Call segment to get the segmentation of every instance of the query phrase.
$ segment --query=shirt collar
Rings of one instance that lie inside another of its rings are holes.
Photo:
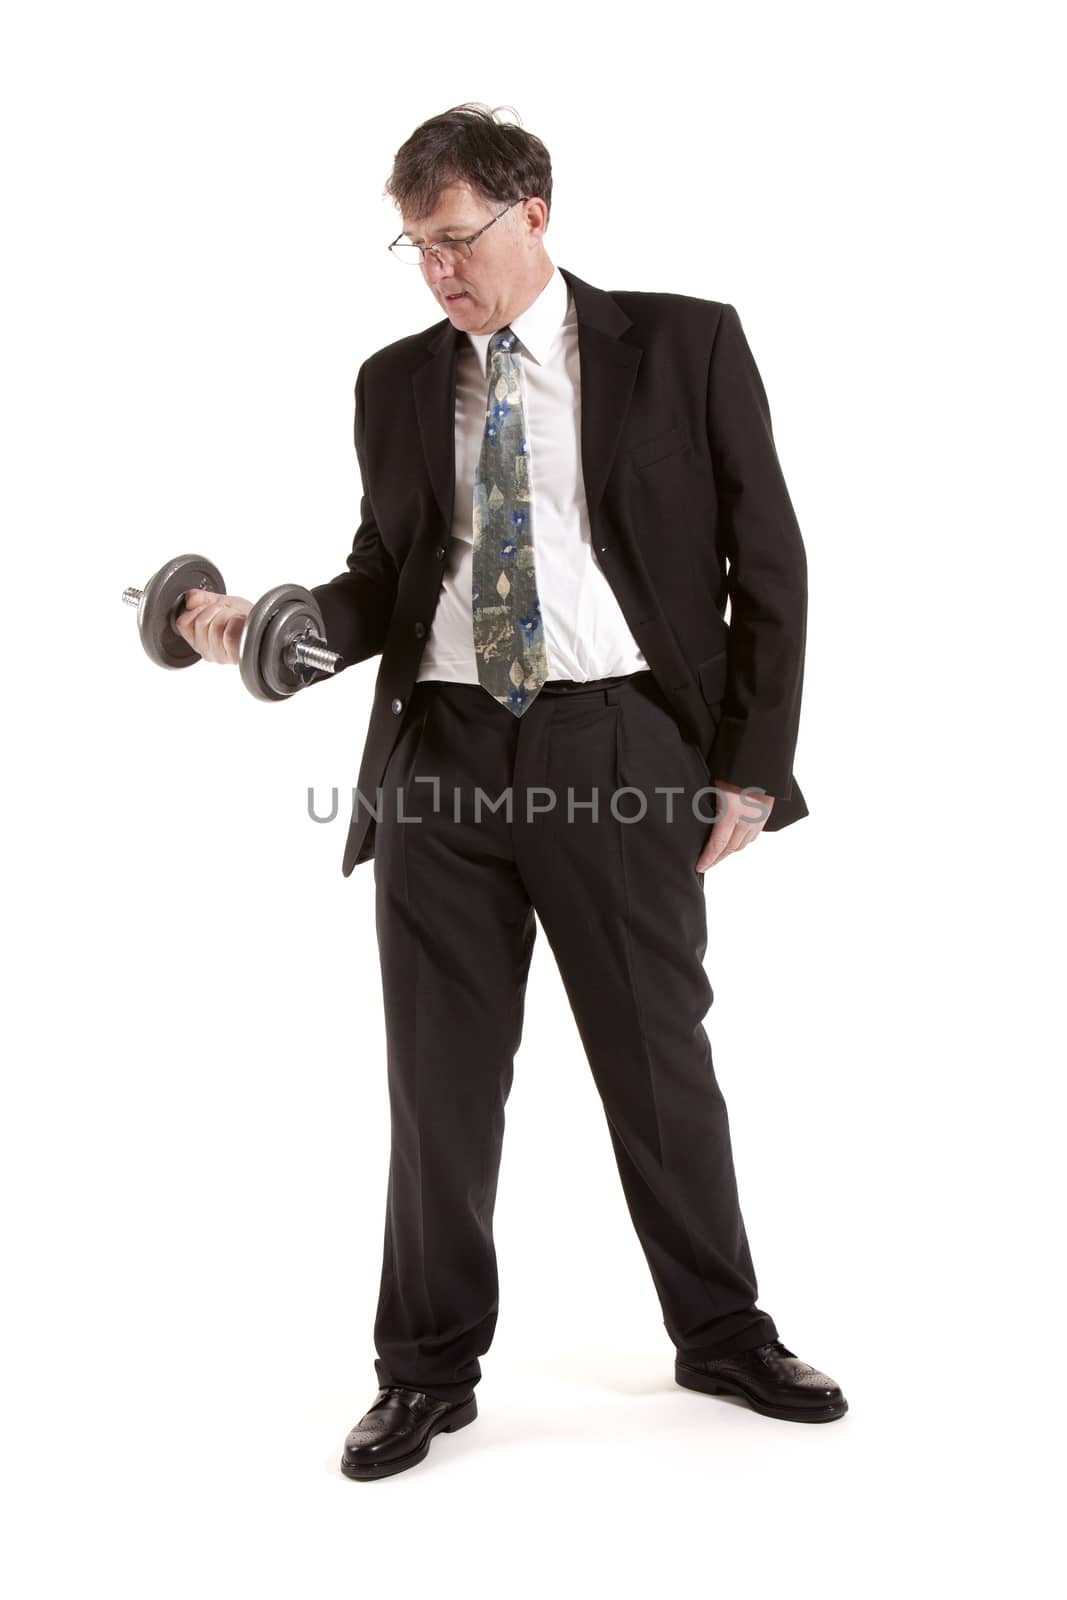
[[[527,354],[540,365],[545,364],[555,339],[571,311],[569,286],[556,265],[550,279],[534,301],[509,324]],[[480,361],[482,372],[488,377],[488,350],[492,334],[467,333],[468,338]]]

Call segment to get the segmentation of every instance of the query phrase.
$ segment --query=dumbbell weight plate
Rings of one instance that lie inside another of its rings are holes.
[[[199,555],[183,555],[168,562],[148,582],[138,603],[138,626],[143,647],[153,661],[166,668],[185,668],[202,659],[174,628],[174,620],[184,607],[183,596],[191,589],[202,588],[219,593],[226,593],[222,575],[212,562]]]
[[[325,631],[321,609],[309,590],[293,584],[283,584],[269,591],[254,605],[245,622],[239,648],[240,673],[246,688],[259,699],[275,702],[290,696],[310,681],[307,668],[289,665],[287,658],[290,646],[308,632],[321,642]]]

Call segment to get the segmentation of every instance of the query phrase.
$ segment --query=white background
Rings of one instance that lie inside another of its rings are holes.
[[[804,1595],[1051,1592],[1053,1480],[1062,1448],[1061,1227],[1053,1186],[1060,1079],[1063,512],[1062,73],[1047,6],[419,7],[184,4],[12,5],[0,40],[3,159],[3,523],[6,545],[6,1006],[3,1484],[10,1593],[210,1596],[524,1592]],[[796,771],[812,816],[713,868],[707,883],[712,1038],[763,1305],[790,1348],[838,1378],[852,1406],[843,1422],[804,1428],[678,1388],[654,1288],[627,1214],[601,1108],[546,940],[538,936],[496,1210],[502,1306],[472,1428],[436,1439],[424,1464],[376,1486],[345,1481],[336,1468],[345,1433],[369,1405],[389,1141],[371,865],[340,876],[347,806],[329,827],[307,819],[306,790],[354,783],[377,660],[278,707],[252,701],[231,669],[164,674],[145,658],[120,592],[187,548],[214,556],[233,591],[252,597],[283,579],[316,584],[341,571],[359,515],[351,387],[366,354],[439,318],[421,277],[386,254],[399,222],[381,192],[395,151],[421,120],[464,100],[512,106],[554,157],[549,256],[599,287],[685,292],[736,304],[769,393],[776,439],[810,558],[809,651]]]

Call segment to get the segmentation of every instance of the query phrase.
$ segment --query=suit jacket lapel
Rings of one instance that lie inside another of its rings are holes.
[[[581,452],[586,499],[591,523],[594,519],[618,445],[641,359],[641,349],[623,342],[620,336],[632,322],[609,294],[584,282],[566,269],[559,268],[573,294],[578,325],[581,384]],[[428,472],[447,532],[452,526],[455,490],[455,453],[454,448],[456,364],[465,335],[446,319],[427,336],[428,359],[412,373],[414,400]]]
[[[610,295],[560,268],[572,291],[578,323],[581,384],[581,449],[585,494],[590,521],[594,522],[630,404],[642,353],[639,347],[623,342],[621,336],[632,321]]]

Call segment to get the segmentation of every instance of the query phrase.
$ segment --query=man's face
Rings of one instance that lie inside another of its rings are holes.
[[[456,328],[469,333],[491,333],[521,313],[544,285],[534,281],[538,273],[543,277],[542,228],[543,201],[532,201],[516,205],[473,244],[470,258],[441,263],[432,253],[425,256],[420,270],[435,299]],[[402,229],[412,243],[427,244],[470,237],[504,209],[506,203],[490,206],[475,196],[466,182],[458,182],[443,190],[434,211],[419,219],[402,216]]]

